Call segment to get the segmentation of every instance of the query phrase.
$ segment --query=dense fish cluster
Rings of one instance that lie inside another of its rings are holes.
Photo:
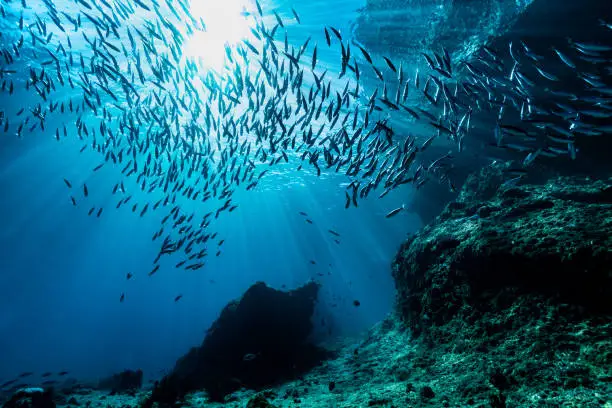
[[[523,40],[518,44],[509,43],[507,49],[495,50],[485,44],[468,60],[461,61],[454,65],[448,51],[444,49],[439,53],[423,53],[428,71],[425,77],[416,70],[413,81],[402,81],[403,74],[388,57],[383,57],[390,70],[398,73],[397,80],[390,82],[372,62],[371,56],[360,46],[363,56],[371,65],[376,77],[383,82],[380,101],[387,109],[409,115],[416,121],[427,121],[435,133],[424,141],[422,150],[438,137],[443,136],[457,146],[458,153],[463,150],[465,137],[473,130],[472,122],[477,118],[481,126],[480,133],[490,131],[490,150],[494,158],[495,151],[522,153],[522,166],[528,166],[539,156],[576,158],[575,138],[583,136],[602,136],[612,132],[612,127],[608,122],[612,115],[612,32],[610,24],[600,21],[603,44],[581,43],[568,38],[567,49],[550,48],[549,55],[538,55]],[[426,109],[422,104],[412,107],[406,104],[410,87],[417,90],[420,97],[419,102],[425,101]],[[376,89],[369,102],[374,102],[380,89]],[[566,89],[580,89],[580,96]],[[548,65],[555,70],[548,72]]]
[[[443,75],[429,77],[435,86],[434,96],[425,96],[434,105],[440,94],[443,101],[443,112],[438,123],[431,123],[456,142],[461,150],[465,124],[475,110],[494,119],[492,147],[499,150],[508,150],[523,154],[523,165],[528,166],[539,156],[576,158],[575,138],[582,136],[600,136],[612,132],[612,126],[607,122],[612,116],[612,45],[579,43],[569,39],[566,51],[552,47],[549,55],[538,55],[523,41],[518,44],[508,43],[507,53],[502,53],[485,46],[473,61],[462,63],[466,71],[462,81],[451,91],[442,80],[451,73],[444,72],[438,57],[435,61],[426,56],[429,67]],[[612,44],[610,25],[603,23],[602,35],[608,44]],[[571,92],[567,92],[568,85],[580,90],[580,97]],[[552,58],[557,58],[562,63],[550,64]],[[556,70],[548,71],[547,64]],[[427,93],[427,83],[423,92]]]
[[[576,156],[575,137],[609,133],[611,126],[601,124],[612,115],[611,58],[612,46],[569,41],[567,48],[550,50],[564,65],[564,73],[548,71],[545,57],[537,54],[525,43],[510,44],[505,51],[484,47],[468,61],[454,62],[448,50],[424,54],[426,64],[408,73],[407,65],[383,56],[381,64],[366,49],[331,26],[323,28],[324,42],[317,44],[309,38],[296,47],[288,39],[289,24],[302,24],[296,10],[264,12],[256,0],[253,10],[243,12],[251,27],[249,37],[236,46],[226,46],[225,67],[218,71],[204,69],[198,58],[183,55],[184,42],[195,32],[205,30],[205,19],[192,17],[188,0],[80,0],[62,2],[62,9],[52,0],[41,0],[33,4],[3,0],[0,13],[12,30],[2,36],[0,75],[2,97],[18,93],[28,106],[5,107],[0,116],[3,131],[22,137],[25,133],[43,131],[60,141],[73,136],[83,143],[81,151],[92,149],[102,157],[92,173],[110,165],[122,174],[110,193],[117,197],[116,208],[127,206],[142,218],[149,211],[163,211],[162,225],[152,238],[160,247],[149,276],[158,272],[162,256],[181,254],[176,267],[191,271],[203,268],[211,245],[218,257],[223,241],[211,227],[216,218],[239,208],[233,196],[237,189],[253,190],[272,167],[291,162],[316,174],[335,172],[350,177],[345,196],[345,207],[358,206],[359,201],[376,191],[380,197],[405,184],[418,188],[431,179],[453,187],[449,174],[450,152],[428,162],[419,155],[440,138],[452,141],[461,152],[475,117],[495,118],[490,128],[494,148],[522,152],[524,166],[541,156]],[[105,209],[85,204],[92,186],[76,186],[64,178],[73,206],[86,206],[90,215],[100,217]],[[400,113],[430,133],[423,135],[396,135],[391,119]],[[338,48],[339,73],[321,68],[317,54],[320,47]],[[593,97],[581,99],[561,89],[567,75],[583,82]],[[139,203],[130,188],[136,188],[153,199]],[[601,30],[612,36],[610,25],[602,22]],[[388,218],[400,213],[402,206],[387,213]],[[541,81],[550,82],[550,90],[542,90]]]

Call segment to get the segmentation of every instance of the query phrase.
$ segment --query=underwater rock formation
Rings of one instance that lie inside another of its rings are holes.
[[[449,204],[433,224],[426,227],[403,245],[395,261],[394,274],[398,291],[398,306],[408,326],[417,333],[428,326],[445,324],[460,314],[465,318],[496,309],[503,310],[521,296],[527,296],[594,313],[612,313],[612,234],[612,181],[608,182],[563,177],[551,180],[544,185],[503,186],[503,169],[490,167],[478,175],[470,177],[456,201]]]
[[[201,346],[192,349],[184,356],[178,360],[172,372],[156,384],[146,406],[154,402],[172,403],[189,392],[205,389],[210,400],[222,401],[225,396],[241,388],[259,389],[295,377],[317,365],[329,353],[307,342],[312,329],[311,319],[320,285],[312,282],[289,292],[278,291],[259,282],[249,288],[241,298],[228,304],[209,330]]]
[[[113,393],[128,393],[133,392],[141,388],[143,377],[143,371],[139,369],[140,370],[126,370],[103,379],[99,381],[98,386],[99,389],[109,390]]]
[[[397,289],[397,304],[400,317],[413,334],[421,337],[425,343],[449,353],[477,352],[490,363],[491,383],[499,392],[491,403],[501,407],[508,393],[525,386],[545,389],[585,387],[612,381],[612,242],[612,179],[605,181],[586,178],[556,177],[541,185],[513,185],[506,182],[508,169],[499,165],[489,167],[468,179],[457,200],[449,204],[437,219],[403,244],[394,262],[393,271]]]
[[[52,391],[48,390],[46,391],[41,388],[25,388],[17,391],[3,406],[3,408],[55,408],[56,405],[52,398]]]

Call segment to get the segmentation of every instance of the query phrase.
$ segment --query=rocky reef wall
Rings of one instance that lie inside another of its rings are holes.
[[[402,245],[393,264],[393,272],[397,288],[397,308],[399,317],[414,336],[421,339],[423,347],[434,354],[459,353],[472,360],[477,355],[489,362],[496,377],[500,404],[510,394],[516,403],[522,399],[517,394],[521,388],[570,390],[579,387],[612,390],[612,250],[612,180],[598,180],[582,177],[556,177],[543,184],[514,185],[505,181],[514,169],[495,164],[468,178],[457,200],[450,203],[437,219]]]

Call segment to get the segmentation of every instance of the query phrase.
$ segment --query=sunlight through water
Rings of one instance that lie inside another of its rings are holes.
[[[203,65],[209,69],[220,70],[223,66],[225,59],[225,45],[234,46],[247,36],[249,30],[247,17],[243,14],[247,3],[243,0],[226,0],[222,1],[194,0],[191,4],[191,13],[195,19],[202,19],[205,25],[205,30],[194,32],[185,45],[185,56],[190,57],[200,58]]]

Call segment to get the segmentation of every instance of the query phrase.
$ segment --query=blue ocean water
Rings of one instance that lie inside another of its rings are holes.
[[[366,200],[357,208],[344,210],[344,194],[338,186],[348,178],[332,174],[322,179],[304,172],[297,173],[293,164],[282,165],[254,191],[236,193],[237,210],[214,221],[216,230],[225,239],[220,256],[209,255],[206,267],[197,271],[174,270],[178,256],[163,262],[156,276],[147,277],[160,245],[150,240],[165,214],[149,212],[141,218],[127,206],[116,210],[117,197],[109,193],[121,175],[117,166],[107,166],[92,174],[92,169],[103,161],[100,154],[89,149],[79,153],[83,143],[75,136],[56,141],[52,131],[38,129],[20,139],[14,133],[2,135],[0,178],[1,199],[0,266],[0,378],[11,378],[20,373],[69,370],[75,378],[94,379],[127,368],[142,368],[146,376],[158,377],[161,370],[167,370],[186,349],[201,342],[205,331],[228,301],[240,296],[252,283],[261,280],[276,288],[295,288],[314,278],[323,284],[316,320],[321,337],[356,335],[386,315],[394,301],[389,266],[397,248],[406,235],[422,225],[417,215],[408,213],[388,221],[383,214],[407,201],[408,191],[395,191],[383,200]],[[67,178],[75,186],[88,185],[91,204],[105,209],[100,218],[88,216],[89,204],[73,206],[63,178]],[[1,97],[1,111],[15,110],[34,102],[35,98],[25,90]],[[308,30],[319,32],[320,5],[300,8],[304,21],[309,21]],[[2,20],[4,42],[18,35],[17,19]],[[157,195],[134,192],[134,202],[155,202]],[[342,14],[356,9],[360,4],[349,2],[333,5]],[[8,12],[18,13],[19,4],[2,4]],[[341,233],[340,244],[336,244],[328,228]],[[76,120],[76,115],[58,118],[58,124]],[[305,211],[314,224],[308,224],[298,211]],[[60,7],[71,7],[71,1],[54,2]],[[181,293],[184,297],[176,304],[173,299]],[[356,298],[362,303],[358,309],[352,303]],[[24,81],[25,75],[18,74],[16,81]],[[42,7],[29,1],[31,8]],[[124,292],[125,302],[118,302]],[[135,275],[127,281],[127,273]]]
[[[14,55],[14,44],[24,37],[16,62],[2,61],[3,79],[16,84],[14,92],[3,86],[0,111],[11,122],[0,138],[0,315],[0,380],[13,378],[22,372],[68,371],[78,379],[95,379],[128,368],[141,368],[149,378],[159,378],[187,348],[199,344],[220,310],[258,280],[278,289],[295,288],[313,279],[323,284],[314,320],[316,339],[326,341],[358,335],[391,312],[395,294],[390,266],[400,244],[423,225],[427,205],[419,200],[420,215],[414,204],[420,191],[411,184],[402,185],[379,198],[384,188],[359,201],[359,206],[345,204],[346,187],[359,178],[327,167],[320,175],[308,164],[298,172],[302,152],[291,148],[287,162],[257,163],[257,174],[268,170],[256,187],[247,192],[245,183],[233,189],[232,200],[237,209],[211,216],[210,235],[204,267],[194,271],[174,266],[185,258],[180,252],[161,258],[158,270],[150,276],[162,242],[153,239],[169,209],[178,206],[181,214],[199,217],[222,206],[224,199],[204,203],[178,196],[177,201],[154,212],[152,206],[168,195],[160,188],[142,192],[139,171],[127,177],[122,170],[130,155],[126,146],[137,147],[140,166],[150,158],[156,142],[143,149],[144,139],[135,144],[127,138],[116,147],[103,146],[108,139],[77,135],[80,122],[94,134],[107,115],[93,114],[47,112],[44,131],[37,123],[37,108],[72,101],[82,106],[84,85],[78,54],[86,55],[85,67],[91,62],[89,55],[104,44],[94,38],[112,38],[112,45],[129,47],[125,28],[145,30],[155,13],[138,6],[152,1],[125,1],[135,12],[118,27],[120,40],[99,31],[85,13],[99,17],[103,4],[92,7],[87,1],[30,0],[25,3],[3,1],[1,48]],[[483,45],[502,35],[530,5],[530,1],[482,1],[462,7],[451,1],[408,1],[395,3],[348,1],[331,2],[261,1],[265,22],[272,28],[279,14],[294,51],[310,40],[304,69],[310,73],[312,46],[318,45],[317,72],[341,72],[343,63],[338,44],[327,48],[324,27],[333,27],[340,32],[363,68],[362,106],[367,106],[367,99],[380,84],[359,51],[358,44],[371,51],[379,68],[386,67],[383,55],[402,63],[407,78],[428,68],[421,55],[440,41],[450,45],[453,64],[470,57]],[[164,15],[185,37],[183,56],[200,62],[199,97],[204,100],[214,93],[202,81],[209,69],[221,71],[228,62],[223,38],[237,35],[228,48],[235,50],[247,38],[253,42],[255,2],[228,2],[224,8],[177,0],[165,4],[186,4],[196,21],[201,17],[211,30],[200,38],[179,24],[163,3]],[[68,61],[57,48],[69,49],[66,37],[70,37],[75,60],[71,75],[77,87],[59,86],[44,101],[30,83],[33,72],[42,77]],[[431,121],[415,123],[409,115],[392,117],[398,147],[415,134],[421,146],[431,135]],[[464,172],[491,158],[476,149],[483,139],[469,140],[456,172]],[[148,106],[156,104],[151,92],[161,94],[149,70],[144,85],[133,69],[130,77]],[[423,162],[434,168],[435,160],[451,149],[458,155],[455,140],[435,139]],[[114,107],[128,102],[114,99],[101,90],[103,73],[89,74],[105,106],[115,119],[122,113]],[[159,159],[162,174],[171,173],[171,162],[186,151],[177,144],[160,148],[169,153],[168,160]],[[436,209],[449,194],[445,176],[428,198]],[[474,119],[488,138],[493,139],[495,116],[488,115]],[[197,13],[220,13],[235,8],[240,28],[215,23],[228,17]],[[346,81],[330,74],[331,99],[340,98]],[[228,159],[218,158],[231,142],[219,142],[215,165],[242,156],[233,151]],[[118,152],[124,146],[125,163],[113,163],[103,152]],[[124,59],[118,49],[116,64],[126,73],[134,55]],[[81,28],[73,31],[66,14],[82,18]],[[55,8],[67,31],[61,32],[50,16]],[[197,177],[183,168],[177,171],[179,182]],[[416,106],[423,106],[422,95],[411,92],[408,100]],[[167,94],[187,92],[169,79]],[[16,128],[26,115],[34,118],[20,132]],[[188,108],[176,113],[189,126]],[[315,82],[310,78],[302,85],[305,95]],[[249,109],[243,106],[222,117],[238,115]],[[172,49],[156,49],[157,56],[170,54]],[[111,88],[121,98],[120,80]],[[153,51],[141,47],[141,61]],[[110,129],[117,133],[120,126],[108,119]],[[282,34],[277,34],[276,45],[283,48]],[[392,116],[376,111],[378,121]],[[113,10],[120,10],[119,1],[110,1]],[[397,215],[388,216],[390,211],[405,206]],[[292,7],[299,13],[300,23],[292,16]],[[130,204],[117,204],[130,194]],[[253,61],[252,77],[260,70]]]

